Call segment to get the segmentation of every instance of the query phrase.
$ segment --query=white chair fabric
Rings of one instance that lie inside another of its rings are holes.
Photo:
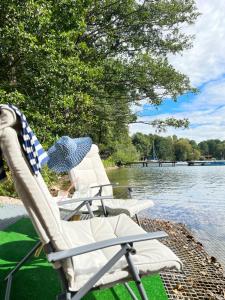
[[[92,187],[101,185],[110,184],[110,182],[101,159],[99,154],[99,150],[97,145],[93,144],[90,150],[80,164],[78,165],[69,172],[69,177],[72,183],[74,184],[76,191],[73,196],[78,198],[85,197],[95,196],[99,192],[99,188],[90,188]],[[109,200],[105,200],[104,204],[109,215],[117,215],[121,213],[124,213],[132,217],[136,214],[145,209],[147,209],[153,206],[154,202],[150,200],[126,199],[111,199]],[[113,196],[113,189],[111,185],[102,187],[101,196]],[[102,206],[100,201],[98,202],[95,201],[92,206],[92,211],[97,211],[102,210]],[[76,207],[73,205],[68,205],[67,208],[73,209]]]
[[[104,240],[114,238],[135,234],[142,234],[146,232],[126,215],[122,214],[123,215],[105,218],[94,218],[82,221],[78,221],[68,222],[62,221],[62,226],[70,241],[72,247],[79,246]],[[156,240],[135,243],[136,255],[132,256],[133,261],[138,269],[140,274],[147,274],[156,273],[164,269],[171,269],[175,268],[180,271],[181,266],[181,262],[171,250],[160,242]],[[120,249],[120,245],[112,247],[85,254],[73,258],[73,264],[75,272],[74,280],[71,284],[71,290],[78,290],[92,276]],[[113,266],[110,272],[103,276],[96,286],[100,286],[115,282],[116,282],[129,276],[126,259],[123,257],[117,264]]]
[[[113,238],[142,233],[146,232],[141,228],[127,216],[123,215],[107,218],[94,218],[89,220],[69,222],[60,220],[59,210],[55,202],[51,196],[45,183],[41,175],[37,176],[33,174],[25,157],[17,136],[17,132],[13,127],[16,122],[15,118],[12,123],[12,112],[3,110],[2,114],[8,115],[10,120],[8,126],[3,126],[0,121],[0,146],[3,154],[12,174],[16,189],[20,197],[24,204],[41,240],[45,244],[51,243],[55,251],[66,250],[76,246],[86,245],[96,241],[100,241]],[[55,268],[63,267],[68,283],[70,291],[76,291],[102,266],[108,261],[119,247],[116,246],[63,260],[61,263],[54,263]],[[167,268],[174,268],[179,270],[181,267],[181,263],[178,257],[167,247],[161,243],[155,240],[137,243],[135,245],[137,253],[134,257],[135,264],[141,273],[154,273]],[[96,286],[101,286],[107,283],[113,283],[128,277],[127,266],[125,259],[121,259],[110,271],[103,276]]]

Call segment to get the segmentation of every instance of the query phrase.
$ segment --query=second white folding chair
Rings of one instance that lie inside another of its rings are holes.
[[[92,197],[97,196],[113,196],[113,186],[110,182],[99,154],[99,150],[97,145],[93,144],[90,150],[80,164],[75,167],[69,171],[69,175],[71,183],[73,184],[76,190],[72,198]],[[103,213],[110,216],[117,215],[124,213],[129,216],[134,218],[134,215],[139,223],[137,214],[140,212],[153,206],[155,204],[150,199],[146,200],[134,199],[109,199],[105,201],[103,200],[96,201],[92,204],[91,208],[94,213]],[[69,209],[74,209],[73,205],[64,206],[64,210],[66,206]],[[128,195],[130,192],[128,189]]]

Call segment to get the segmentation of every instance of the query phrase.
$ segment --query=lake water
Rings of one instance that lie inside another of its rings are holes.
[[[138,186],[133,192],[133,197],[137,197],[141,199],[149,199],[154,200],[155,206],[141,214],[154,218],[160,218],[185,223],[191,230],[198,241],[202,242],[209,254],[216,257],[225,267],[225,166],[179,166],[173,167],[169,166],[157,167],[159,166],[141,167],[135,167],[115,169],[108,172],[111,182],[118,182],[123,185]]]

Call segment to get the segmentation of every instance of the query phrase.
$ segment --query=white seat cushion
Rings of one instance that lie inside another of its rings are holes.
[[[65,237],[71,245],[71,247],[80,246],[108,239],[144,233],[146,232],[134,222],[126,215],[123,214],[119,216],[104,218],[95,218],[83,221],[76,221],[70,222],[62,221],[62,226],[64,230]],[[155,273],[167,268],[169,269],[174,268],[180,271],[181,263],[178,257],[167,247],[157,240],[134,243],[134,247],[137,251],[137,254],[132,256],[133,261],[140,272],[140,274]],[[72,258],[74,269],[74,281],[70,283],[70,290],[75,291],[82,287],[87,281],[92,276],[120,249],[120,246],[116,246],[107,248],[75,257]],[[127,269],[127,264],[124,257],[115,265],[114,265],[110,271],[100,279],[96,286],[105,285],[105,284],[115,282],[121,279],[129,276]]]
[[[116,215],[124,213],[125,214],[131,217],[132,217],[136,214],[144,210],[153,206],[154,206],[154,202],[150,200],[127,199],[114,199],[112,200],[106,200],[105,199],[104,204],[109,215]],[[102,207],[99,207],[99,210],[102,210]]]

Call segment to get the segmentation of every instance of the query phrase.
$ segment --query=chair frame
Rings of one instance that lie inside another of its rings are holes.
[[[132,278],[135,282],[142,300],[147,300],[148,298],[141,281],[140,276],[131,256],[136,254],[134,243],[155,239],[160,239],[166,237],[166,233],[162,231],[150,233],[145,232],[135,235],[130,235],[101,241],[70,248],[66,250],[58,250],[53,246],[54,234],[58,227],[56,226],[45,232],[44,227],[48,227],[47,221],[48,217],[45,209],[52,205],[48,198],[50,196],[49,191],[45,200],[44,194],[41,205],[35,205],[36,211],[36,215],[30,211],[31,217],[35,222],[38,230],[40,225],[41,235],[47,244],[44,245],[44,249],[47,256],[48,261],[53,263],[60,262],[63,264],[54,264],[60,276],[61,282],[62,293],[56,297],[59,300],[79,300],[90,291],[94,289],[106,287],[110,285],[114,285],[119,282],[124,282]],[[10,129],[8,137],[4,136],[3,141],[3,145],[9,150],[2,154],[7,155],[6,159],[12,171],[25,167],[24,173],[19,174],[16,179],[17,172],[13,173],[16,183],[18,183],[18,190],[26,206],[28,200],[36,202],[41,193],[45,194],[46,186],[42,189],[39,180],[36,183],[32,175],[30,182],[28,179],[31,174],[29,166],[23,154],[18,140],[15,140],[15,145],[10,141],[9,137],[13,138],[18,138],[14,129]],[[70,258],[102,249],[116,246],[121,247],[104,265],[91,276],[84,285],[77,290],[71,288],[69,279],[67,279],[67,267],[63,268],[64,260]],[[93,201],[111,199],[114,197],[110,196],[90,197],[79,199],[68,199],[58,202],[59,205],[67,204],[77,202],[81,202],[72,212],[63,219],[68,221],[78,211],[85,205],[90,213],[91,217],[93,217],[90,205]],[[108,284],[99,284],[95,287],[99,280],[124,256],[127,263],[122,269],[118,267],[118,271],[123,270],[129,271],[122,278],[116,277],[110,280]],[[10,273],[7,277],[6,299],[9,300],[13,275],[27,260],[38,247],[38,243]],[[11,165],[11,160],[14,155],[12,145],[20,148],[22,156],[19,156],[15,163]],[[125,285],[133,300],[138,300],[131,288],[127,284]],[[52,213],[52,219],[60,223],[59,216]],[[10,115],[8,128],[15,124],[15,120],[12,122]],[[33,184],[34,189],[30,189],[30,183]],[[60,248],[65,244],[59,242]],[[44,220],[39,218],[42,213]],[[46,226],[41,226],[43,220]],[[150,272],[144,271],[146,275]],[[30,196],[34,190],[34,195]],[[171,263],[171,267],[176,266]],[[3,117],[7,117],[6,113]],[[15,114],[12,115],[15,119]],[[162,266],[159,270],[164,267]]]
[[[99,188],[99,190],[96,195],[102,196],[103,188],[109,186],[115,187],[116,186],[121,188],[122,187],[127,189],[128,193],[128,198],[132,200],[132,193],[131,195],[132,189],[135,187],[128,186],[124,186],[120,185],[117,183],[110,183],[108,176],[103,163],[100,156],[98,146],[94,143],[93,146],[97,147],[94,151],[93,153],[92,151],[92,147],[89,153],[91,153],[91,155],[90,156],[86,155],[83,160],[84,161],[89,158],[93,163],[93,159],[97,159],[98,161],[98,167],[96,164],[92,164],[92,168],[94,172],[97,177],[97,183],[96,185],[94,180],[94,182],[90,182],[90,179],[89,182],[90,188]],[[72,186],[76,186],[76,176],[80,177],[79,172],[77,175],[77,172],[83,171],[82,166],[81,167],[82,162],[77,166],[75,167],[70,170],[69,175]],[[107,208],[105,206],[103,202],[104,201],[101,201],[101,205],[103,210],[103,215],[108,216]],[[132,213],[132,217],[135,217],[136,221],[139,226],[141,226],[141,224],[138,217],[138,212],[133,215]],[[101,180],[99,180],[99,175],[100,175],[97,170],[101,170],[104,174],[101,174],[104,176],[101,176]],[[84,183],[85,179],[85,178],[81,179]],[[113,188],[112,190],[112,196],[113,194]],[[87,168],[90,169],[90,166]],[[90,185],[94,184],[94,186]],[[85,170],[87,170],[86,167]],[[141,198],[140,201],[142,201]]]
[[[48,245],[48,249],[46,249],[47,257],[49,262],[57,262],[70,257],[77,256],[94,251],[113,246],[120,245],[121,249],[95,274],[76,292],[70,292],[67,285],[67,281],[64,273],[62,269],[58,270],[60,277],[62,285],[62,293],[57,296],[57,300],[80,300],[84,296],[90,291],[93,290],[93,287],[104,275],[106,273],[116,264],[119,259],[125,256],[128,265],[128,269],[130,276],[135,282],[142,300],[148,300],[146,292],[144,288],[139,274],[132,260],[131,255],[135,255],[136,253],[133,243],[138,242],[155,239],[159,239],[164,238],[168,236],[165,232],[159,230],[158,232],[129,236],[101,241],[83,246],[77,247],[62,251],[54,252],[52,245]],[[133,300],[138,300],[134,293],[126,282],[125,285]]]
[[[124,255],[128,264],[128,269],[131,276],[135,282],[142,300],[148,300],[147,296],[141,281],[140,276],[132,261],[131,255],[135,255],[136,251],[133,245],[134,242],[139,242],[154,239],[160,239],[169,236],[163,231],[157,231],[159,232],[148,233],[139,235],[127,236],[120,238],[106,240],[62,251],[55,252],[54,247],[50,243],[44,246],[45,251],[49,262],[53,262],[60,261],[67,258],[80,255],[105,248],[120,245],[121,249],[79,290],[76,292],[69,292],[68,286],[65,274],[62,268],[57,269],[60,278],[62,293],[57,296],[57,300],[78,300],[88,293],[102,276],[111,269],[112,266]],[[13,275],[17,272],[42,244],[40,240],[30,251],[16,266],[6,277],[5,279],[7,283],[5,295],[5,300],[9,300],[12,285]],[[58,204],[68,204],[78,202],[82,202],[76,209],[65,217],[64,220],[70,220],[79,210],[79,209],[85,205],[91,210],[91,204],[90,206],[91,201],[113,199],[109,196],[100,197],[102,196],[97,196],[93,197],[78,199],[69,199],[58,202]],[[128,283],[125,282],[124,284],[133,300],[138,300]]]
[[[9,273],[5,278],[4,280],[7,282],[6,285],[5,297],[4,300],[9,300],[11,291],[13,277],[15,273],[17,273],[19,270],[31,257],[42,244],[42,242],[38,241],[32,249],[25,255]],[[80,209],[81,208],[86,205],[87,208],[91,217],[95,217],[91,209],[91,205],[92,201],[100,200],[104,197],[98,196],[95,197],[80,198],[69,198],[65,200],[63,200],[57,203],[61,205],[66,204],[74,203],[78,202],[82,202],[78,207],[64,217],[63,220],[67,221],[71,219]],[[114,197],[108,196],[103,198],[105,199],[103,200],[111,199]]]
[[[129,186],[121,186],[117,183],[107,183],[109,184],[104,184],[92,186],[91,188],[98,188],[98,187],[100,188],[98,194],[97,192],[96,196],[102,196],[102,188],[108,186],[123,188],[127,188],[129,199],[132,199],[132,193],[131,195],[133,187]],[[101,202],[102,207],[104,216],[108,217],[108,213],[104,203],[104,199],[102,199]],[[135,217],[136,221],[139,226],[141,226],[141,223],[138,217],[138,215],[136,212]]]
[[[86,206],[90,215],[91,218],[93,218],[94,214],[91,208],[92,202],[93,201],[100,200],[101,202],[102,207],[104,216],[107,217],[108,215],[104,202],[104,200],[113,199],[113,196],[103,196],[101,195],[103,186],[113,186],[124,187],[126,186],[120,186],[116,183],[107,183],[109,184],[104,184],[96,186],[90,187],[93,188],[99,187],[100,188],[98,193],[93,197],[81,198],[67,198],[63,200],[57,202],[58,205],[61,205],[77,203],[81,202],[82,203],[75,208],[72,212],[70,211],[63,219],[66,220],[70,220],[82,207]],[[4,279],[7,283],[6,284],[6,289],[5,296],[4,300],[9,300],[12,286],[12,282],[14,274],[16,274],[19,270],[32,256],[36,251],[42,244],[39,240],[35,245],[17,264],[9,273]],[[127,186],[129,197],[131,198],[131,194],[132,188]],[[135,216],[137,224],[141,226],[137,213]],[[129,290],[129,286],[125,283],[126,288],[128,289],[129,293],[133,292]]]

